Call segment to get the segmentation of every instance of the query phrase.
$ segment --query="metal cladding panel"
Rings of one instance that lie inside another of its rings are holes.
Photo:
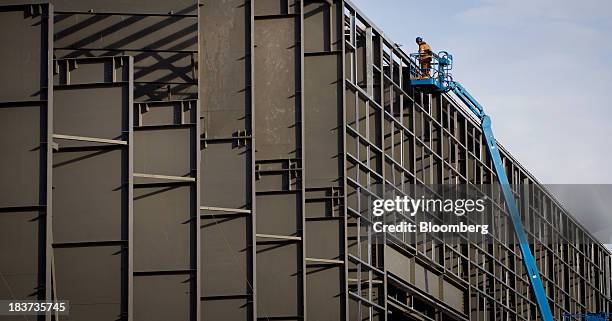
[[[16,212],[0,213],[0,250],[2,254],[0,257],[0,266],[4,281],[0,287],[0,298],[4,300],[9,299],[38,299],[38,288],[37,290],[39,268],[38,259],[38,255],[40,248],[40,244],[38,241],[40,232],[39,227],[41,219],[38,212],[28,211],[22,212]]]
[[[127,296],[125,285],[126,279],[126,250],[118,246],[106,246],[54,248],[54,260],[55,266],[54,273],[57,298],[70,301],[70,315],[60,319],[63,320],[125,320],[124,310],[127,302],[122,299]]]
[[[293,158],[298,157],[296,147],[298,143],[299,127],[296,122],[297,113],[299,113],[296,81],[299,76],[300,60],[300,53],[298,43],[300,36],[297,30],[295,17],[288,18],[268,19],[255,20],[255,28],[254,32],[255,48],[254,56],[255,60],[254,71],[255,84],[257,89],[254,93],[255,99],[255,135],[257,142],[255,153],[258,160],[262,159]]]
[[[53,234],[54,242],[86,242],[114,240],[122,240],[124,235],[124,222],[128,214],[128,206],[124,188],[126,173],[123,168],[128,161],[128,152],[121,149],[98,148],[90,149],[62,150],[62,141],[56,140],[60,145],[60,152],[54,153],[53,164],[54,186],[53,195],[54,199]]]
[[[307,174],[305,182],[307,188],[318,187],[340,186],[340,179],[342,168],[342,158],[340,152],[342,144],[341,131],[343,127],[341,123],[342,113],[340,106],[342,106],[342,83],[341,76],[342,60],[340,55],[336,54],[305,56],[305,120],[304,124],[305,130],[305,170]]]
[[[250,316],[252,312],[250,308],[250,304],[247,299],[226,299],[222,300],[214,300],[204,301],[202,307],[202,320],[213,320],[236,321],[246,321],[251,319]]]
[[[292,236],[299,235],[298,231],[301,224],[298,220],[300,216],[299,215],[300,200],[297,194],[281,194],[279,195],[271,194],[256,195],[256,201],[258,214],[256,218],[257,233],[266,234]]]
[[[43,14],[33,12],[28,5],[0,7],[2,33],[0,31],[0,41],[8,47],[0,52],[0,60],[3,66],[3,71],[0,76],[0,101],[5,102],[28,101],[45,99],[42,88],[47,80],[46,73],[48,65],[46,60],[48,56],[46,50],[48,50],[47,37],[48,27],[45,27],[48,13],[46,8]]]
[[[341,248],[342,241],[340,237],[342,227],[340,226],[341,222],[340,220],[308,220],[306,223],[306,256],[310,258],[314,258],[336,260],[343,260]]]
[[[190,201],[192,194],[189,186],[159,186],[155,187],[139,187],[135,189],[134,196],[134,271],[157,271],[186,270],[190,269],[191,255],[190,251],[191,243],[191,230],[190,221],[192,209]]]
[[[201,261],[202,269],[202,281],[201,285],[204,298],[241,295],[252,293],[247,267],[250,260],[248,233],[248,217],[232,213],[224,215],[217,213],[216,215],[208,214],[203,217],[201,225],[202,233]]]
[[[134,149],[135,163],[134,171],[138,173],[153,173],[163,175],[186,177],[190,175],[196,164],[192,164],[193,130],[189,128],[172,128],[174,129],[160,128],[162,129],[139,130],[135,132],[135,145]]]
[[[260,318],[265,319],[267,318],[284,317],[292,321],[300,313],[301,299],[299,295],[300,282],[300,276],[297,272],[301,267],[298,249],[298,244],[294,243],[280,242],[263,242],[258,240],[257,249],[257,312]]]
[[[443,298],[444,302],[453,308],[457,311],[465,311],[465,299],[466,295],[464,291],[443,279],[442,284],[444,296]]]
[[[343,311],[342,310],[342,303],[344,291],[344,284],[342,268],[337,266],[316,265],[307,267],[306,278],[307,282],[306,293],[307,311],[309,320],[326,321],[331,321],[342,320]]]
[[[75,136],[80,136],[93,137],[107,139],[121,139],[128,126],[128,121],[123,101],[128,94],[128,88],[118,83],[103,87],[78,88],[64,87],[59,87],[55,89],[55,95],[56,107],[54,113],[54,134],[67,134]]]
[[[41,161],[44,161],[44,146],[40,144],[47,134],[44,126],[45,114],[41,105],[24,106],[17,104],[0,106],[0,130],[5,134],[7,139],[0,143],[0,147],[4,151],[0,161],[2,165],[1,169],[3,178],[0,182],[0,207],[31,206],[44,204],[44,195],[40,192],[44,190],[44,178],[45,168],[41,166]]]
[[[248,153],[249,147],[238,147],[236,143],[230,142],[220,142],[218,143],[206,143],[206,147],[202,151],[202,175],[206,178],[202,180],[201,197],[202,206],[209,206],[239,209],[244,209],[249,208],[251,203],[250,194],[251,194],[250,177],[251,160]]]
[[[225,138],[233,136],[236,131],[248,129],[250,121],[250,80],[249,59],[250,51],[249,38],[250,18],[248,0],[230,0],[225,2],[219,1],[204,1],[201,8],[200,32],[201,40],[200,94],[202,101],[202,126],[207,138]]]
[[[255,2],[254,11],[255,16],[270,16],[284,14],[293,14],[297,12],[296,7],[300,7],[298,1],[294,0],[278,1],[280,0],[259,0]]]
[[[413,283],[412,279],[411,274],[413,264],[411,263],[413,260],[400,252],[389,246],[385,246],[385,269],[407,283]]]
[[[48,251],[50,234],[48,220],[51,216],[51,162],[51,123],[53,106],[52,99],[50,57],[51,57],[53,28],[49,17],[53,16],[53,7],[49,4],[0,6],[0,40],[6,47],[0,51],[0,132],[4,138],[0,143],[1,156],[0,161],[0,234],[0,267],[3,281],[0,285],[0,299],[47,299],[51,297],[51,260]]]
[[[55,148],[53,160],[54,187],[53,192],[54,208],[53,225],[54,286],[58,299],[69,300],[71,307],[70,316],[61,319],[70,320],[127,320],[131,318],[131,278],[133,250],[131,246],[132,198],[132,166],[133,138],[131,126],[133,117],[132,78],[133,62],[130,57],[107,57],[56,61],[56,66],[68,66],[58,69],[54,91],[57,98],[57,111],[54,115],[54,136]],[[127,80],[117,81],[119,75],[126,75]],[[80,64],[84,68],[74,68]]]
[[[304,3],[304,49],[305,53],[320,52],[328,52],[334,50],[341,50],[342,46],[342,16],[339,1],[331,5],[323,1],[313,0],[306,0]],[[308,68],[305,68],[305,72],[308,72]]]
[[[141,321],[165,321],[172,320],[183,321],[190,320],[190,303],[193,295],[192,288],[193,278],[188,275],[141,275],[134,278],[134,320]]]

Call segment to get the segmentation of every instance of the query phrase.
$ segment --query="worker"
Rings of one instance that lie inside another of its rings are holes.
[[[432,54],[431,47],[420,37],[416,37],[416,43],[418,44],[419,48],[420,78],[422,79],[431,77],[430,69],[431,69]]]

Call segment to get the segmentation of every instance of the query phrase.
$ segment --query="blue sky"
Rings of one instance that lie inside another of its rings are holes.
[[[462,83],[485,107],[491,116],[497,138],[525,167],[544,184],[573,184],[612,183],[612,125],[612,1],[604,0],[561,1],[557,0],[440,0],[436,1],[388,0],[352,0],[363,12],[395,42],[403,45],[404,51],[415,51],[414,37],[422,35],[435,51],[446,50],[454,54],[454,79]]]

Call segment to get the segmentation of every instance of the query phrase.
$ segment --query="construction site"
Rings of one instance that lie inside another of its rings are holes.
[[[483,124],[487,118],[479,105],[462,98],[459,83],[442,81],[443,54],[433,75],[417,77],[422,67],[407,48],[405,52],[349,0],[60,0],[44,3],[21,0],[0,0],[0,134],[0,296],[0,300],[68,300],[70,314],[0,315],[0,320],[149,321],[247,321],[296,320],[319,321],[468,321],[551,320],[542,307],[546,305],[555,320],[565,320],[568,314],[599,313],[602,321],[612,312],[612,253],[574,218],[503,146],[504,137],[497,137],[499,149]],[[411,186],[446,185],[489,186],[499,181],[512,195],[499,199],[499,224],[517,228],[515,206],[529,243],[511,233],[491,233],[477,241],[447,242],[429,234],[387,233],[381,238],[373,233],[370,214],[373,200],[410,194]],[[406,30],[417,37],[423,30]]]

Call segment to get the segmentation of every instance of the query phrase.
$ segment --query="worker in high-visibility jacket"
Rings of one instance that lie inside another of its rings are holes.
[[[417,37],[416,42],[419,47],[419,55],[420,73],[419,78],[428,78],[432,76],[430,72],[431,68],[431,63],[433,55],[431,48],[421,37]]]

